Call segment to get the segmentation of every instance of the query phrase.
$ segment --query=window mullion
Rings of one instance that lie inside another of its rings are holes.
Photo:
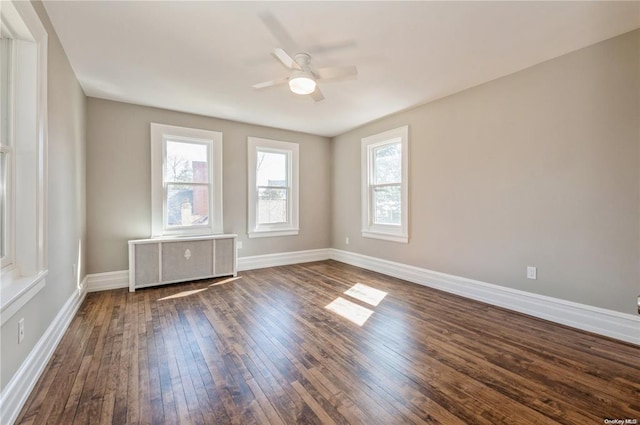
[[[289,186],[257,186],[259,190],[260,189],[289,189]]]
[[[194,183],[196,182],[185,182],[181,181],[177,182],[169,181],[165,181],[165,186],[172,185],[192,186],[211,186],[211,184],[209,183],[204,183],[200,182]]]
[[[401,186],[402,184],[401,180],[400,182],[385,183],[379,184],[371,184],[372,187],[381,188],[386,187]]]

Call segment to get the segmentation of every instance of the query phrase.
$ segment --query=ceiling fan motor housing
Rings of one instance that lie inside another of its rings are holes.
[[[294,57],[295,62],[299,65],[301,69],[310,73],[311,73],[311,69],[310,67],[311,61],[311,57],[309,54],[305,53],[297,53]]]

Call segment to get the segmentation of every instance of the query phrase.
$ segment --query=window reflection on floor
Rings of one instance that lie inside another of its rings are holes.
[[[357,283],[348,290],[343,293],[364,302],[373,306],[377,306],[388,293],[366,285],[361,283]]]
[[[327,309],[339,315],[360,326],[364,324],[373,313],[373,311],[341,297],[338,297],[324,308]]]
[[[325,308],[358,325],[362,326],[375,311],[343,298],[338,297],[325,307]],[[375,307],[384,299],[388,293],[361,283],[357,283],[350,288],[344,294],[355,299],[363,302]]]

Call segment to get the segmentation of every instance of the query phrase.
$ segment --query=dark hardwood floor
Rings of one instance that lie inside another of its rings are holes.
[[[212,280],[141,290],[131,294],[124,289],[89,294],[19,416],[19,424],[391,424],[603,424],[605,419],[637,419],[640,423],[640,347],[585,333],[336,262],[328,261],[243,272],[237,278]],[[361,321],[370,315],[361,326],[341,316],[337,311]],[[379,290],[387,293],[377,306],[373,300],[383,295]]]

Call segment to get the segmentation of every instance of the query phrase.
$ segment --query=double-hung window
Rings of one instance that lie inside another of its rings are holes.
[[[151,123],[152,168],[152,236],[213,234],[222,232],[222,133],[212,131],[187,128]]]
[[[47,206],[46,192],[47,182],[47,32],[30,2],[4,0],[0,9],[0,229],[0,324],[4,324],[46,285],[47,267],[46,210]]]
[[[248,215],[249,238],[274,236],[297,235],[299,231],[298,224],[298,143],[293,143],[248,137],[248,180],[249,184],[248,191],[249,210]]]
[[[0,266],[4,268],[13,265],[13,209],[14,203],[13,198],[14,174],[13,125],[13,65],[13,39],[3,36],[0,40],[0,79],[1,83],[0,90],[1,95],[0,113],[1,117],[0,128]]]
[[[408,243],[408,127],[404,126],[386,132],[363,138],[361,146],[362,186],[362,236]]]

